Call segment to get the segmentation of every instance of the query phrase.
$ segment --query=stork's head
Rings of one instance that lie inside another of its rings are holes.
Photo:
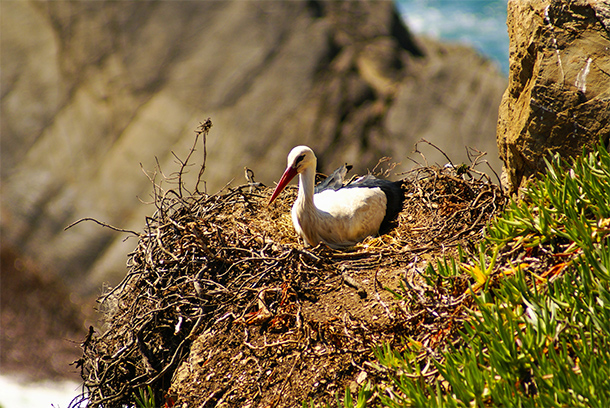
[[[269,204],[274,201],[279,194],[296,175],[302,173],[307,168],[313,167],[315,169],[317,162],[316,157],[312,149],[306,146],[297,146],[290,151],[287,160],[287,166],[270,199]]]
[[[316,157],[312,149],[307,146],[297,146],[291,150],[287,158],[287,170],[292,168],[297,174],[301,173],[304,169],[308,167],[315,166],[317,161]]]

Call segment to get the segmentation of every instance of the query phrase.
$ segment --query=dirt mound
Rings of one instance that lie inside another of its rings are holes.
[[[296,193],[295,187],[282,194],[275,205],[266,206],[272,190],[255,182],[228,189],[224,194],[210,195],[198,191],[199,182],[191,193],[182,184],[181,172],[188,164],[188,159],[183,162],[174,189],[165,190],[155,183],[155,214],[147,220],[136,249],[129,257],[129,272],[123,282],[100,300],[106,311],[107,328],[101,335],[91,334],[83,344],[84,354],[80,364],[90,406],[120,406],[131,402],[150,384],[158,404],[186,403],[190,406],[218,406],[222,401],[232,406],[295,406],[306,400],[329,401],[346,387],[383,374],[372,369],[373,349],[383,341],[395,342],[407,335],[429,347],[451,335],[461,318],[463,303],[468,301],[466,276],[447,289],[424,279],[422,270],[430,256],[455,251],[458,245],[478,240],[485,223],[505,203],[500,188],[471,166],[441,168],[427,165],[402,176],[406,200],[393,230],[384,236],[370,238],[347,251],[336,251],[322,245],[307,250],[297,239],[290,220],[290,208]],[[396,297],[385,288],[397,288],[409,286],[408,297]],[[199,131],[205,137],[212,123],[206,122]]]

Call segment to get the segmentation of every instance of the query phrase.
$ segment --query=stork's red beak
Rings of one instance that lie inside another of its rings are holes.
[[[275,189],[269,201],[268,205],[272,203],[280,193],[286,186],[297,174],[297,170],[290,165],[285,171],[282,176]]]

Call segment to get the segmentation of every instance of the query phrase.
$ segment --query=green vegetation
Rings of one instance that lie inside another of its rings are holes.
[[[146,389],[142,388],[139,389],[139,396],[135,396],[135,400],[138,408],[156,408],[155,399],[154,393],[150,385]]]
[[[344,396],[342,400],[338,394],[336,396],[336,408],[365,408],[367,405],[367,401],[371,396],[373,394],[372,389],[370,382],[367,382],[359,391],[356,399],[352,396],[349,388],[346,388]],[[301,408],[314,408],[320,406],[311,401],[308,403],[303,403]],[[328,404],[324,404],[324,408],[332,408],[332,406]]]
[[[610,407],[610,155],[602,145],[598,150],[568,162],[556,157],[548,165],[547,174],[528,188],[522,201],[510,203],[502,214],[487,227],[487,235],[473,256],[462,255],[459,260],[444,260],[426,270],[426,280],[448,286],[458,276],[467,273],[472,277],[469,317],[455,335],[434,351],[407,338],[399,349],[384,345],[375,350],[379,368],[387,374],[387,380],[375,386],[371,404],[392,407],[422,406],[465,407],[481,406],[570,407]]]

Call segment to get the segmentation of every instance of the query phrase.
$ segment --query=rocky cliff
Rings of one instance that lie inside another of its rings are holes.
[[[206,187],[213,193],[233,179],[242,182],[244,165],[254,170],[257,180],[271,185],[284,169],[286,152],[296,144],[309,144],[318,152],[321,171],[329,171],[348,160],[360,174],[373,167],[380,156],[390,156],[409,168],[414,142],[423,137],[441,147],[457,161],[465,161],[464,146],[474,146],[489,153],[489,161],[499,168],[494,137],[499,103],[506,82],[495,66],[468,48],[412,37],[390,2],[322,2],[314,1],[268,2],[23,2],[0,2],[2,23],[1,115],[2,149],[2,240],[75,285],[81,292],[97,292],[102,281],[118,282],[125,272],[125,256],[136,244],[122,235],[87,222],[64,232],[64,227],[81,217],[92,217],[116,226],[139,231],[152,208],[139,202],[149,200],[151,184],[139,167],[152,174],[158,164],[167,175],[176,170],[174,154],[183,158],[193,142],[196,126],[210,116],[214,124],[207,145]],[[426,153],[430,163],[447,161],[433,150]],[[201,149],[193,161],[203,162]]]
[[[510,62],[509,85],[503,97],[500,109],[497,135],[500,155],[505,164],[505,172],[508,192],[514,193],[532,176],[544,169],[544,159],[551,153],[559,152],[566,157],[580,154],[583,148],[589,148],[602,140],[607,143],[610,138],[610,2],[533,0],[529,1],[508,1],[508,28],[510,39]]]

